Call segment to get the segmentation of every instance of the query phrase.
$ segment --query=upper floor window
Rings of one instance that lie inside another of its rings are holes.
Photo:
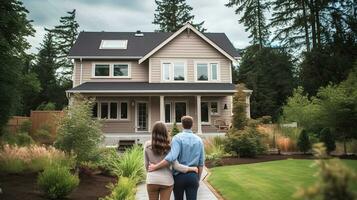
[[[214,62],[211,63],[199,62],[197,63],[196,64],[196,81],[218,81],[219,79],[219,70],[218,63]]]
[[[165,81],[185,81],[186,79],[186,66],[185,62],[181,61],[177,61],[173,62],[163,62],[162,65],[162,80]]]
[[[94,64],[93,67],[93,77],[102,78],[130,78],[130,64],[126,63],[117,63],[113,64]]]
[[[100,49],[127,49],[127,42],[129,41],[125,40],[102,40],[100,45]]]

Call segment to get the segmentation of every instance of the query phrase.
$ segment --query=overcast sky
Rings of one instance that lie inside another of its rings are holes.
[[[152,23],[156,6],[154,0],[23,0],[25,6],[30,12],[28,18],[34,21],[33,25],[36,30],[35,37],[28,38],[32,46],[30,52],[36,53],[45,33],[44,27],[51,28],[59,23],[59,18],[65,15],[66,11],[69,11],[73,9],[77,9],[77,20],[80,25],[80,31],[134,31],[138,30],[147,31],[153,31],[159,27]],[[248,33],[246,33],[243,26],[238,23],[238,16],[234,14],[234,9],[223,6],[229,0],[187,0],[188,4],[193,7],[192,15],[195,14],[195,22],[205,21],[204,26],[208,32],[225,32],[236,48],[244,48],[249,44]]]

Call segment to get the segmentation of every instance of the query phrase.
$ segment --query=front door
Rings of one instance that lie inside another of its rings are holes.
[[[137,103],[136,116],[136,122],[137,131],[148,131],[148,107],[146,102],[139,102]]]

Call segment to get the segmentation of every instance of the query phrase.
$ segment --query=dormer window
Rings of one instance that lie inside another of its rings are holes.
[[[100,45],[100,49],[127,49],[127,42],[129,41],[125,40],[102,40]]]

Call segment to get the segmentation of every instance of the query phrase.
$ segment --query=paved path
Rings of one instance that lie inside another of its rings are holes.
[[[206,177],[207,173],[207,172],[205,169],[202,174],[202,179],[201,177],[200,185],[198,191],[198,200],[218,200],[212,192],[202,180]],[[148,198],[145,184],[140,184],[137,189],[136,199],[139,200],[148,200]],[[174,198],[172,193],[171,198],[173,200]]]

